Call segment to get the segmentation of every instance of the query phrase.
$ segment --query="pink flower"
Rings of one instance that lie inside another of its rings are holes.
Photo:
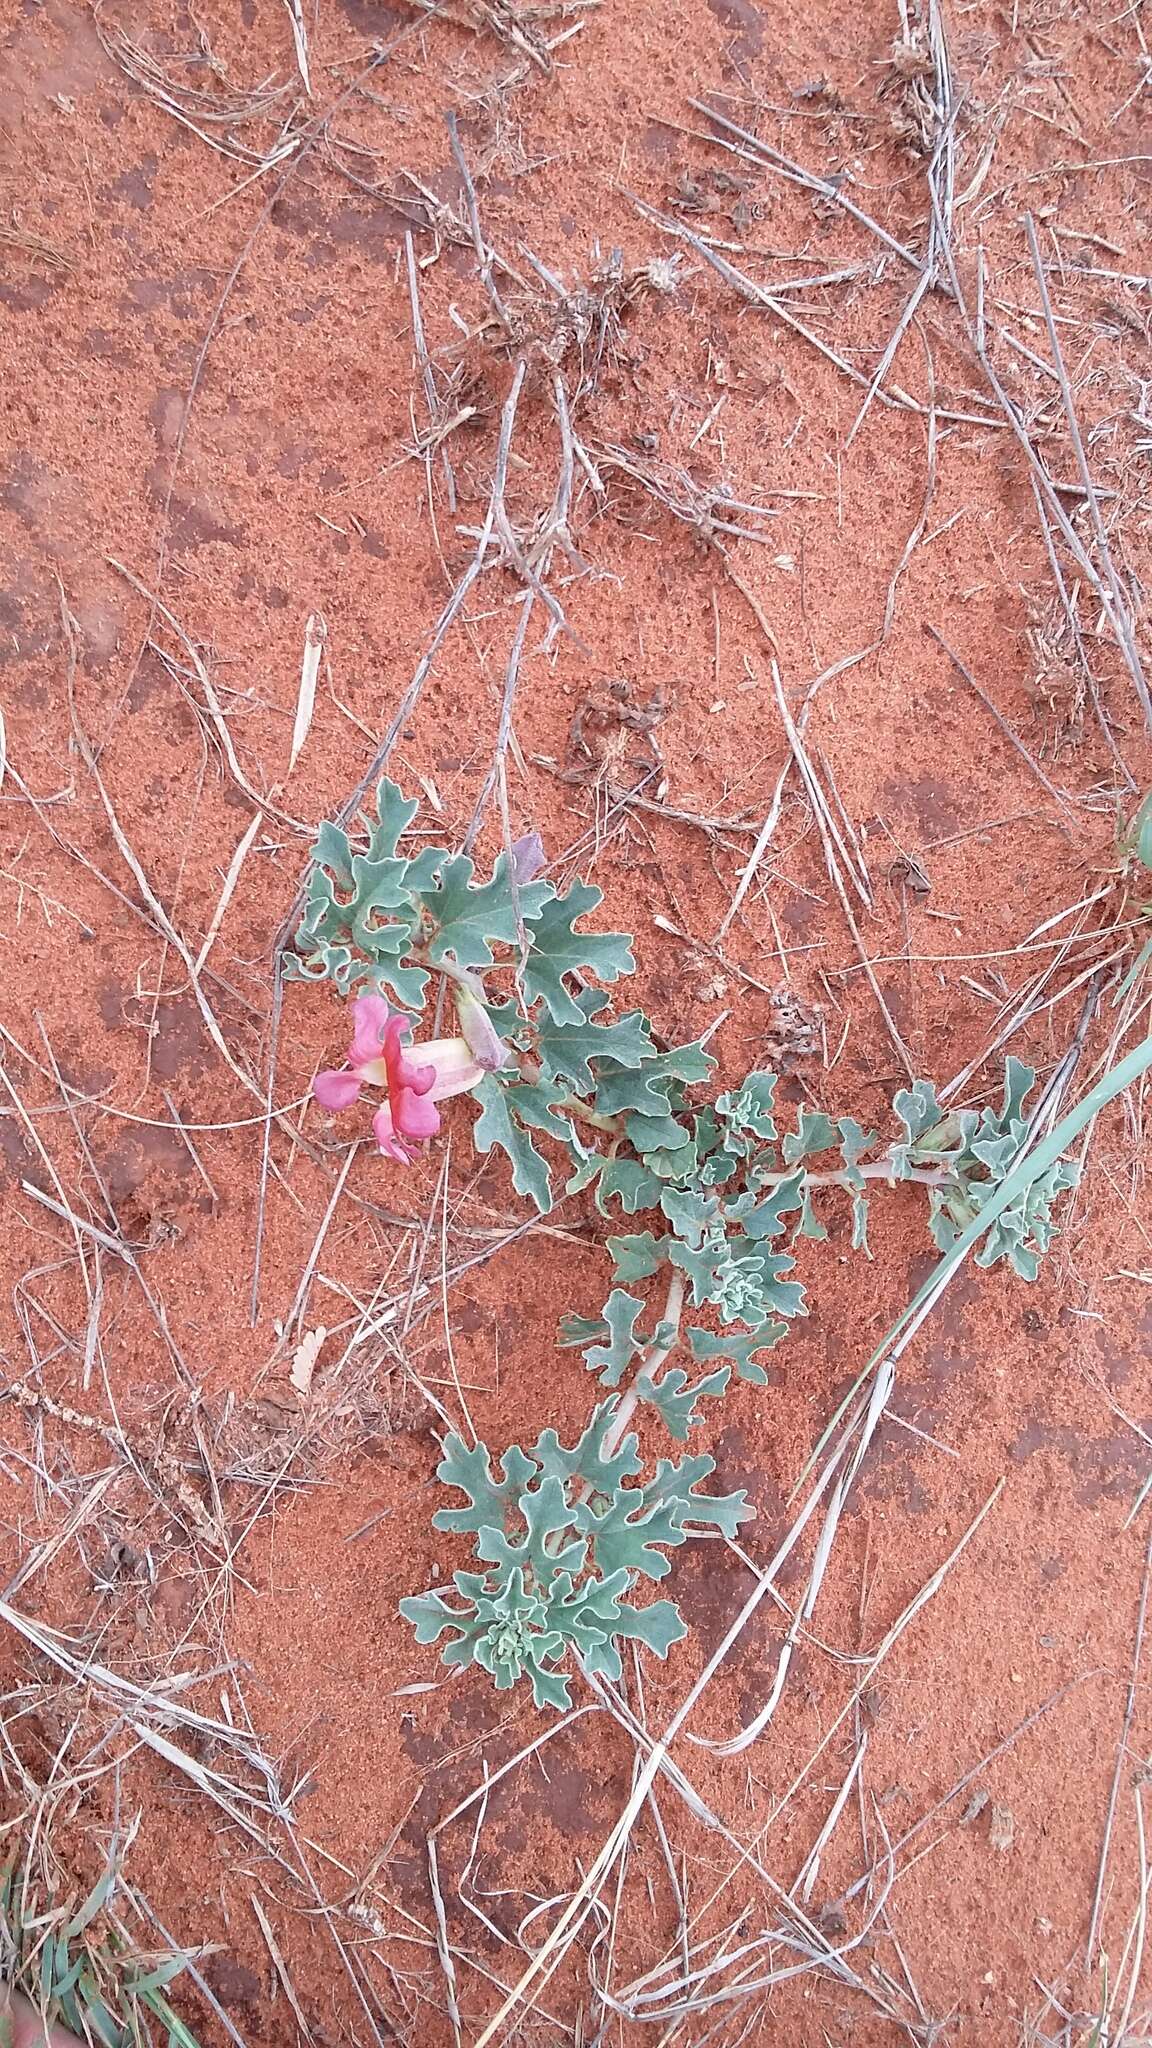
[[[338,1111],[356,1102],[364,1085],[386,1089],[387,1098],[373,1116],[373,1129],[381,1151],[402,1165],[415,1159],[419,1142],[432,1137],[442,1126],[436,1102],[474,1087],[485,1071],[462,1036],[405,1047],[402,1043],[412,1028],[412,1020],[403,1012],[391,1012],[385,998],[372,994],[358,997],[353,1004],[355,1027],[349,1054],[350,1070],[325,1070],[314,1076],[313,1093],[324,1108]]]

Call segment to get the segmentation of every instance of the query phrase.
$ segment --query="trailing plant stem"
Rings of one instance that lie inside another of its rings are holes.
[[[686,1277],[678,1270],[673,1272],[668,1285],[660,1326],[665,1333],[664,1341],[651,1347],[643,1356],[631,1387],[622,1398],[611,1428],[605,1439],[603,1454],[607,1459],[615,1453],[626,1432],[639,1401],[657,1381],[677,1347],[686,1293]]]
[[[557,1111],[587,1125],[616,1137],[623,1137],[625,1120],[624,1115],[612,1115],[595,1111],[578,1097],[569,1095],[557,1098],[552,1105]]]
[[[893,1187],[909,1181],[925,1185],[943,1185],[954,1177],[949,1166],[933,1167],[907,1166],[898,1174],[891,1159],[887,1158],[855,1166],[852,1175],[844,1171],[804,1172],[803,1189],[833,1186],[851,1188],[854,1174],[866,1179],[883,1180]],[[772,1189],[782,1185],[794,1177],[794,1169],[765,1175],[758,1185],[763,1189]]]

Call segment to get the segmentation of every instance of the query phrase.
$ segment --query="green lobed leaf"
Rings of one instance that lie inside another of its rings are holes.
[[[492,941],[512,945],[518,942],[518,925],[507,854],[499,855],[490,881],[481,885],[474,881],[474,862],[465,854],[454,854],[441,860],[437,876],[417,889],[416,894],[435,926],[427,947],[429,958],[438,963],[450,958],[463,967],[484,967],[493,963]],[[521,884],[518,891],[519,910],[524,921],[544,907],[552,893],[550,883],[538,881]]]
[[[995,1179],[1003,1178],[1019,1148],[1019,1139],[1010,1132],[1000,1134],[974,1138],[968,1143],[967,1152],[974,1161],[987,1168],[990,1178]]]
[[[717,1063],[696,1040],[667,1052],[652,1051],[636,1068],[622,1067],[607,1059],[598,1067],[595,1106],[598,1112],[611,1115],[631,1110],[643,1115],[663,1115],[670,1109],[670,1090],[673,1085],[706,1082]]]
[[[473,1141],[477,1151],[487,1154],[494,1145],[506,1152],[512,1166],[513,1184],[517,1192],[530,1196],[541,1214],[547,1214],[553,1205],[548,1165],[514,1113],[516,1090],[507,1088],[497,1075],[489,1074],[471,1090],[482,1110],[473,1127]]]
[[[603,1317],[607,1340],[595,1343],[585,1349],[585,1361],[588,1369],[597,1373],[606,1387],[615,1388],[633,1360],[642,1348],[644,1340],[637,1335],[637,1326],[644,1311],[644,1302],[615,1287],[605,1301]]]
[[[743,1490],[726,1496],[702,1495],[696,1489],[715,1469],[715,1461],[705,1454],[675,1462],[664,1460],[658,1461],[654,1478],[644,1490],[647,1499],[655,1503],[672,1503],[680,1517],[682,1527],[713,1527],[726,1537],[733,1537],[741,1524],[755,1517],[755,1511]]]
[[[724,1244],[707,1237],[697,1247],[674,1236],[665,1240],[668,1259],[689,1279],[694,1305],[720,1299],[720,1272],[729,1262]]]
[[[805,1198],[804,1187],[804,1174],[802,1169],[782,1181],[762,1200],[750,1208],[735,1207],[728,1212],[733,1220],[739,1220],[745,1233],[752,1240],[770,1239],[782,1234],[786,1228],[783,1218],[791,1212],[802,1209]]]
[[[645,1164],[654,1175],[668,1183],[689,1183],[699,1177],[699,1159],[694,1137],[688,1143],[675,1151],[659,1151],[646,1154]]]
[[[420,1008],[429,978],[422,967],[403,964],[413,945],[416,928],[415,912],[402,914],[385,923],[357,924],[358,907],[337,897],[331,878],[320,868],[313,875],[305,916],[294,939],[301,957],[287,956],[284,966],[289,979],[328,979],[347,998],[363,982],[390,991],[404,1007]]]
[[[663,1661],[673,1643],[682,1639],[689,1631],[674,1603],[662,1599],[641,1608],[622,1608],[618,1623],[618,1634],[640,1641]]]
[[[597,1570],[609,1574],[621,1570],[642,1575],[656,1581],[666,1576],[672,1566],[664,1550],[680,1546],[687,1539],[679,1521],[683,1503],[673,1494],[649,1500],[647,1488],[621,1488],[601,1504],[594,1501],[578,1504],[579,1528],[590,1537]]]
[[[842,1117],[836,1121],[840,1137],[840,1149],[846,1171],[851,1175],[858,1167],[859,1162],[878,1141],[878,1134],[873,1131],[866,1132],[856,1119],[849,1117]]]
[[[1024,1104],[1035,1083],[1036,1071],[1010,1054],[1006,1059],[1004,1092],[1000,1121],[1002,1127],[1025,1123]]]
[[[330,821],[323,821],[318,829],[312,857],[317,866],[327,869],[338,886],[346,890],[352,887],[352,849],[348,834]],[[411,815],[414,816],[418,805],[413,805]],[[394,844],[390,851],[395,852]]]
[[[519,1568],[538,1593],[547,1591],[556,1572],[577,1575],[583,1566],[587,1546],[582,1539],[566,1544],[556,1541],[576,1523],[576,1515],[566,1498],[565,1487],[557,1475],[547,1474],[519,1495],[516,1506],[527,1533],[519,1540],[511,1540],[500,1526],[489,1525],[480,1530],[476,1553],[483,1561],[508,1569]]]
[[[683,1368],[676,1366],[668,1367],[654,1383],[642,1375],[635,1385],[638,1395],[656,1408],[670,1434],[678,1441],[684,1441],[690,1428],[700,1421],[697,1405],[702,1399],[722,1396],[727,1389],[732,1369],[726,1364],[692,1383]]]
[[[625,1067],[639,1067],[652,1047],[650,1026],[644,1014],[635,1011],[604,1025],[591,1021],[606,1005],[607,999],[599,990],[582,990],[577,1000],[581,1021],[561,1024],[543,1016],[537,1028],[536,1051],[546,1075],[553,1078],[559,1075],[566,1077],[580,1094],[592,1094],[595,1084],[592,1062],[606,1057]]]
[[[556,1139],[565,1146],[570,1155],[586,1166],[590,1161],[571,1118],[561,1111],[557,1098],[563,1102],[563,1092],[552,1085],[509,1082],[505,1084],[506,1101],[511,1114],[524,1127],[540,1131]]]
[[[570,1450],[562,1446],[554,1429],[543,1431],[534,1449],[535,1459],[544,1475],[554,1474],[566,1482],[578,1476],[590,1486],[594,1494],[613,1495],[625,1479],[635,1475],[641,1468],[635,1433],[626,1435],[614,1453],[606,1454],[605,1444],[618,1410],[618,1400],[613,1396],[599,1405],[577,1442]]]
[[[944,1119],[944,1112],[937,1099],[934,1084],[925,1080],[916,1080],[910,1090],[899,1091],[893,1099],[893,1109],[904,1126],[908,1145],[913,1146],[929,1131],[935,1128]]]
[[[620,933],[579,933],[573,928],[579,919],[600,905],[603,893],[596,886],[577,880],[563,897],[548,892],[548,899],[530,911],[523,901],[528,891],[521,889],[523,915],[529,928],[530,945],[522,970],[522,984],[530,1001],[543,1000],[556,1024],[580,1025],[584,1022],[584,1014],[565,984],[565,977],[590,972],[609,984],[634,971],[634,961],[627,936]]]
[[[717,1222],[721,1214],[718,1199],[713,1195],[694,1190],[668,1186],[664,1189],[660,1198],[660,1206],[677,1237],[694,1249],[698,1249],[704,1244],[709,1228]]]
[[[580,1193],[599,1180],[608,1162],[600,1155],[590,1150],[579,1163],[565,1184],[565,1194]],[[604,1206],[598,1202],[598,1206]]]
[[[672,1568],[664,1551],[681,1546],[690,1528],[714,1527],[729,1537],[755,1513],[743,1492],[727,1496],[700,1495],[696,1490],[714,1469],[714,1462],[707,1454],[677,1462],[660,1459],[653,1479],[645,1487],[621,1489],[602,1509],[585,1502],[578,1507],[581,1528],[591,1536],[597,1568],[607,1574],[623,1568],[659,1581]]]
[[[796,1132],[785,1134],[781,1149],[785,1164],[792,1165],[811,1155],[826,1151],[837,1143],[837,1126],[822,1112],[813,1112],[801,1107],[798,1112]]]
[[[782,1321],[769,1323],[748,1334],[726,1332],[721,1334],[714,1334],[699,1328],[690,1327],[686,1333],[692,1356],[699,1363],[707,1363],[718,1358],[730,1361],[740,1379],[754,1385],[768,1384],[768,1373],[756,1361],[754,1353],[773,1347],[787,1332],[787,1324]]]
[[[401,836],[411,827],[419,808],[419,801],[407,799],[397,784],[383,776],[377,787],[375,802],[377,822],[371,833],[371,852],[375,858],[391,857],[396,854]]]
[[[637,1234],[608,1237],[607,1248],[615,1263],[615,1279],[629,1283],[649,1277],[659,1270],[667,1255],[667,1247],[671,1241],[666,1237],[657,1239],[650,1231]]]
[[[303,917],[295,939],[298,957],[288,957],[284,969],[289,978],[329,979],[345,997],[363,982],[389,989],[404,1006],[420,1007],[428,980],[423,968],[403,965],[418,936],[419,910],[413,894],[416,879],[430,877],[444,850],[427,849],[411,861],[397,855],[398,839],[416,815],[417,805],[406,801],[396,786],[384,778],[376,795],[377,822],[370,826],[367,852],[354,851],[348,833],[328,822],[318,830]]]
[[[506,1510],[515,1499],[526,1480],[535,1474],[538,1466],[517,1446],[510,1447],[501,1461],[502,1476],[499,1480],[493,1475],[488,1448],[482,1444],[469,1448],[458,1434],[453,1433],[444,1440],[442,1459],[437,1468],[437,1477],[443,1485],[457,1488],[468,1496],[471,1506],[466,1509],[440,1509],[433,1518],[434,1526],[443,1531],[457,1533],[475,1533],[488,1526],[502,1526]]]
[[[622,1156],[605,1161],[599,1180],[597,1207],[607,1216],[609,1200],[616,1199],[626,1213],[632,1214],[655,1207],[660,1195],[661,1182],[643,1163]]]
[[[657,1116],[629,1113],[625,1120],[625,1133],[629,1142],[640,1157],[644,1159],[660,1153],[679,1152],[692,1141],[688,1128],[670,1115]]]
[[[675,1603],[667,1600],[659,1600],[640,1608],[623,1605],[618,1610],[614,1631],[617,1636],[639,1641],[663,1661],[674,1643],[683,1639],[689,1631]],[[619,1678],[621,1671],[619,1655],[609,1643],[594,1651],[587,1661],[589,1669],[599,1671],[612,1678]],[[614,1664],[604,1661],[609,1655],[614,1659]]]

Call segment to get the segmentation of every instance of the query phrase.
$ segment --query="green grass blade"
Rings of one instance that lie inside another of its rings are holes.
[[[1113,997],[1113,1008],[1117,1007],[1137,982],[1152,960],[1152,939],[1148,939]]]
[[[187,1966],[184,1955],[172,1954],[147,1973],[127,1981],[126,1990],[132,1995],[154,2004],[152,1995],[164,1989]]]
[[[106,1905],[116,1885],[120,1874],[119,1863],[113,1859],[65,1929],[66,1940],[75,1940]]]

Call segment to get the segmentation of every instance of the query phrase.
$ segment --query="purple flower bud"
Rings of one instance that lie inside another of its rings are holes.
[[[546,857],[542,839],[538,832],[530,832],[512,842],[511,849],[512,871],[517,885],[524,885],[536,877],[545,865]]]
[[[462,1035],[477,1065],[486,1072],[498,1071],[507,1064],[509,1056],[507,1048],[492,1024],[483,1000],[462,982],[455,985],[453,992]]]

